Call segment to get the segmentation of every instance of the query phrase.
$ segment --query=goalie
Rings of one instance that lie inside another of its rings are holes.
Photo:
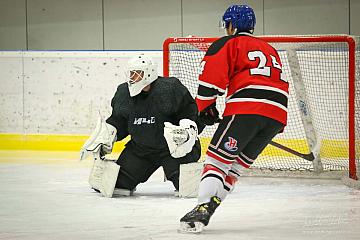
[[[179,172],[180,164],[195,162],[200,158],[201,150],[200,143],[197,137],[198,129],[196,122],[198,113],[196,104],[186,87],[182,85],[177,78],[171,78],[157,77],[157,66],[150,58],[140,55],[129,61],[125,72],[127,82],[119,85],[111,103],[112,109],[112,115],[105,121],[99,121],[96,129],[81,151],[81,160],[91,151],[95,156],[95,163],[89,180],[92,187],[110,198],[115,192],[121,195],[130,195],[139,183],[144,183],[159,167],[163,167],[166,178],[172,182],[177,191],[179,187]],[[131,139],[127,144],[116,162],[106,160],[103,156],[111,152],[114,142],[121,140],[130,135]],[[205,125],[199,126],[202,130]]]

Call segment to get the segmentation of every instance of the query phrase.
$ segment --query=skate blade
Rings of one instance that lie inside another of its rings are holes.
[[[199,222],[180,222],[180,228],[178,230],[179,233],[199,233],[203,231],[204,225],[203,223]]]

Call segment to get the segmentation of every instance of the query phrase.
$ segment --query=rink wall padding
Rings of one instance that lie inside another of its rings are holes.
[[[22,135],[20,134],[0,134],[0,150],[28,150],[51,151],[80,151],[82,146],[89,137],[90,136],[80,135],[77,136],[73,135],[57,135],[35,134]],[[115,143],[114,148],[114,152],[118,152],[122,151],[127,140]]]
[[[89,136],[87,135],[61,135],[39,134],[0,134],[0,150],[29,150],[52,151],[79,151]],[[343,158],[348,156],[348,145],[346,140],[322,140],[321,156],[331,158]],[[305,153],[309,151],[306,143],[304,140],[296,139],[285,139],[276,141],[288,147],[293,148],[300,152]],[[270,145],[260,155],[265,156],[293,157],[293,155]],[[121,152],[129,138],[115,143],[114,152]],[[202,154],[204,157],[209,141],[210,143],[210,138],[200,138],[202,145]]]

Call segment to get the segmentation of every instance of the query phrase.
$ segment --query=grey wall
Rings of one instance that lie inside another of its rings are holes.
[[[26,13],[25,0],[0,0],[0,49],[26,49]]]
[[[102,19],[102,0],[27,0],[28,46],[29,49],[102,49],[103,44]]]
[[[104,33],[105,49],[161,49],[161,45],[164,39],[170,36],[181,36],[181,1],[177,0],[106,0],[104,2]]]
[[[220,36],[224,35],[224,30],[219,28],[219,22],[223,13],[229,5],[234,4],[234,0],[207,0],[205,5],[203,0],[182,0],[183,10],[183,36],[193,35],[198,36],[205,36],[209,37]],[[247,1],[235,1],[238,3],[246,3],[253,7],[256,13],[257,21],[255,32],[255,34],[262,35],[263,33],[263,0],[251,0]]]
[[[350,30],[351,34],[356,35],[360,35],[360,14],[359,16],[360,8],[360,1],[358,0],[351,0],[350,3]]]
[[[265,14],[264,15],[264,27],[266,34],[331,34],[335,33],[340,34],[349,34],[349,0],[303,0],[299,1],[279,0],[266,0],[264,3]],[[357,23],[357,24],[359,28],[359,23]]]
[[[257,17],[256,35],[287,34],[347,34],[360,35],[360,0],[250,0],[246,1],[214,0],[60,0],[0,0],[0,50],[16,50],[20,49],[37,50],[65,49],[102,50],[120,49],[145,50],[161,49],[163,40],[167,37],[192,35],[201,36],[220,36],[224,34],[218,27],[218,22],[225,9],[232,3],[246,3],[254,7]]]

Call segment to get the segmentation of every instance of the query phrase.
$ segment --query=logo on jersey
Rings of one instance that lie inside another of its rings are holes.
[[[226,142],[225,142],[224,146],[226,150],[233,152],[238,150],[237,144],[237,140],[231,137],[228,137],[228,141]]]
[[[139,118],[135,118],[133,124],[135,125],[150,124],[154,124],[155,122],[155,117],[145,118],[141,117]]]

